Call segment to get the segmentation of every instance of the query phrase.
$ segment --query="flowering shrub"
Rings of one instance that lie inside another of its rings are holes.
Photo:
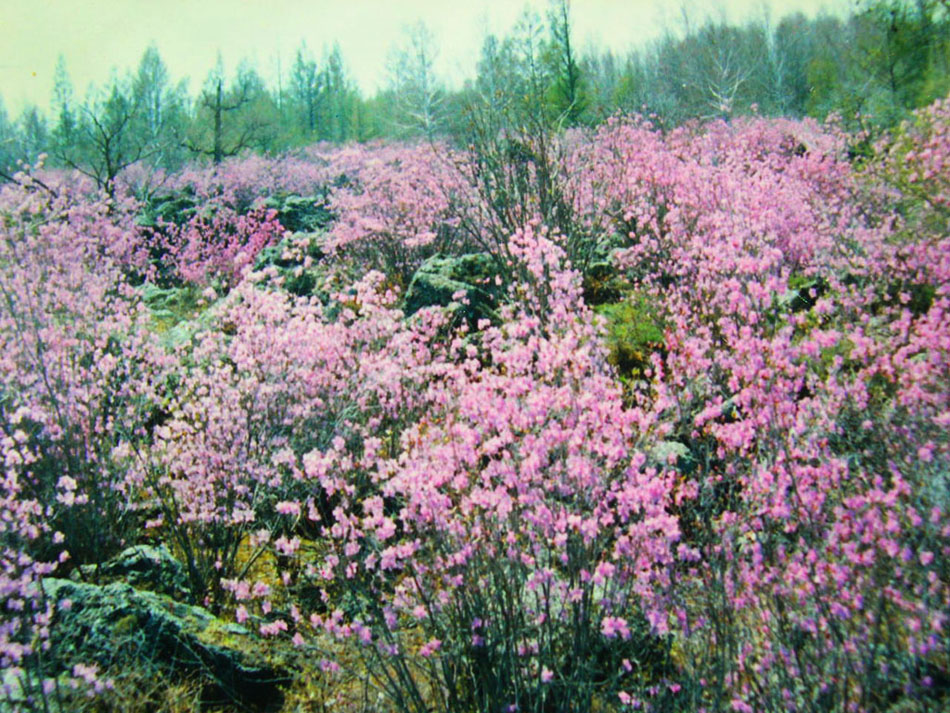
[[[122,281],[123,269],[138,252],[129,224],[106,205],[75,200],[70,183],[49,181],[41,190],[26,173],[18,176],[20,184],[6,187],[0,194],[2,233],[0,240],[0,454],[4,470],[0,490],[0,587],[3,603],[0,613],[0,666],[11,674],[3,682],[19,689],[2,693],[27,710],[43,710],[54,697],[60,700],[62,683],[75,688],[81,679],[98,690],[105,684],[79,662],[85,675],[60,680],[48,660],[49,626],[58,603],[44,597],[42,578],[75,562],[99,562],[131,538],[137,524],[128,506],[131,494],[125,487],[125,459],[120,455],[123,445],[138,438],[144,407],[137,380],[140,351],[144,348],[141,310],[133,290]]]
[[[381,275],[372,273],[337,298],[353,305],[339,308],[336,314],[313,301],[294,301],[285,293],[264,291],[251,281],[243,282],[217,310],[214,322],[179,353],[179,366],[163,377],[176,385],[166,407],[169,417],[157,428],[152,460],[144,463],[137,477],[147,488],[162,516],[151,524],[157,532],[168,533],[185,557],[194,595],[219,605],[224,580],[244,577],[238,551],[247,536],[262,550],[277,533],[281,503],[294,502],[306,512],[325,511],[329,500],[323,500],[299,460],[315,448],[338,454],[362,434],[361,428],[384,433],[412,415],[412,381],[418,382],[427,358],[425,331],[410,331],[401,320],[402,313],[392,307],[393,296],[380,292]]]
[[[255,156],[230,160],[217,167],[190,168],[172,176],[162,177],[158,187],[144,187],[134,167],[126,172],[127,189],[135,193],[145,192],[153,203],[170,200],[173,215],[147,216],[146,223],[152,223],[147,245],[153,264],[145,277],[165,283],[183,282],[203,286],[214,284],[226,291],[236,284],[263,248],[278,242],[288,226],[281,225],[273,202],[286,195],[323,196],[336,176],[330,160],[313,151],[307,160],[289,156],[273,160]]]
[[[327,248],[355,260],[358,265],[380,270],[405,286],[424,259],[432,254],[458,249],[458,215],[453,209],[453,195],[461,189],[461,178],[449,161],[447,146],[419,145],[410,146],[382,146],[371,149],[351,149],[336,157],[333,164],[348,181],[333,192],[331,206],[338,218],[330,233]]]
[[[307,567],[311,585],[349,608],[312,616],[308,623],[319,631],[355,640],[371,676],[399,709],[422,710],[432,694],[442,709],[545,709],[555,700],[563,710],[588,710],[594,697],[614,696],[625,686],[646,688],[645,680],[663,667],[666,593],[679,530],[670,512],[672,473],[648,465],[636,446],[641,438],[633,413],[625,409],[601,350],[591,313],[579,303],[579,275],[563,268],[563,251],[528,228],[512,240],[511,252],[525,263],[534,280],[525,290],[527,304],[510,309],[504,326],[482,331],[479,347],[458,337],[430,380],[424,396],[427,407],[401,434],[396,448],[385,448],[378,437],[364,439],[361,459],[335,445],[303,456],[303,472],[335,505],[331,517],[319,516],[324,556]],[[306,619],[287,623],[306,634]],[[287,504],[287,513],[299,513],[304,504]]]
[[[950,101],[944,99],[914,113],[913,120],[904,123],[894,136],[885,136],[876,148],[878,159],[870,161],[865,171],[897,192],[887,196],[898,204],[902,215],[910,218],[911,229],[922,229],[939,236],[947,233],[950,208],[950,168],[947,161],[950,142]]]
[[[152,249],[159,253],[163,270],[188,283],[205,286],[213,283],[225,290],[236,284],[247,269],[251,267],[262,249],[276,242],[284,232],[273,210],[257,209],[242,215],[235,212],[229,205],[218,205],[209,216],[198,214],[182,226],[166,225],[161,233],[157,233]]]
[[[229,204],[239,213],[247,212],[258,199],[286,194],[309,195],[323,192],[337,177],[337,169],[329,151],[319,149],[311,151],[305,156],[287,155],[273,160],[254,155],[228,159],[217,166],[189,167],[170,177],[163,185],[172,191],[192,190],[202,204],[214,200]]]
[[[12,187],[0,197],[4,206],[4,227],[0,253],[0,351],[0,370],[3,380],[0,428],[6,441],[7,467],[15,470],[18,486],[26,497],[42,505],[49,531],[67,535],[67,549],[78,561],[97,561],[123,544],[135,527],[126,507],[131,496],[123,487],[125,470],[124,445],[139,438],[147,410],[147,395],[140,390],[141,360],[147,345],[144,313],[136,292],[124,280],[123,265],[136,248],[122,243],[131,237],[112,221],[106,207],[80,203],[74,208],[65,186],[59,197]],[[34,539],[32,554],[45,558],[56,550],[45,536]]]
[[[433,146],[322,147],[272,162],[257,158],[164,178],[165,185],[192,185],[194,212],[148,236],[133,224],[134,200],[97,200],[63,176],[27,177],[0,192],[0,450],[5,468],[0,492],[0,657],[38,696],[58,685],[43,649],[58,605],[42,597],[42,577],[104,558],[126,542],[160,538],[183,560],[194,599],[243,624],[316,677],[347,669],[397,710],[877,711],[897,706],[945,707],[950,664],[946,633],[950,611],[950,262],[945,203],[946,101],[922,111],[857,168],[847,159],[847,140],[810,122],[756,119],[685,126],[663,134],[644,120],[610,121],[595,131],[559,136],[540,177],[530,147],[500,140],[485,160]],[[436,307],[403,314],[401,289],[429,254],[475,250],[499,263],[497,319],[459,323]],[[285,236],[260,198],[329,195],[336,224],[307,255],[286,249],[274,266],[253,272],[256,253]],[[159,341],[133,281],[144,277],[197,282],[209,303],[175,338]],[[608,332],[582,296],[580,271],[595,263],[612,281],[597,310],[611,320]],[[298,266],[320,287],[293,297],[280,285]],[[79,667],[73,675],[105,689],[90,670]]]
[[[944,578],[947,526],[945,488],[947,440],[939,431],[945,411],[947,361],[943,297],[914,305],[911,293],[890,296],[892,284],[929,285],[935,294],[946,295],[945,262],[921,245],[891,245],[886,227],[866,221],[847,163],[817,147],[783,156],[782,142],[764,142],[756,126],[737,127],[731,144],[715,129],[706,136],[719,144],[711,161],[701,140],[693,158],[680,152],[681,135],[653,141],[662,158],[625,180],[641,207],[624,215],[633,245],[618,257],[641,289],[652,295],[665,328],[664,351],[635,399],[691,451],[688,487],[694,496],[679,514],[685,539],[698,558],[680,580],[678,616],[682,625],[679,652],[695,685],[683,689],[694,707],[728,702],[736,710],[878,709],[889,696],[924,696],[934,677],[921,671],[946,666],[941,639],[948,601]],[[934,258],[925,269],[920,250]],[[645,141],[628,142],[639,153]],[[634,161],[620,161],[628,173]]]

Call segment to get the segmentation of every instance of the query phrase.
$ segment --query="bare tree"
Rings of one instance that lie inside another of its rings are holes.
[[[434,65],[438,52],[434,37],[421,21],[407,31],[407,44],[392,54],[389,68],[391,89],[395,103],[395,123],[402,134],[421,134],[431,139],[443,129],[445,90],[435,74]]]
[[[307,138],[312,138],[316,135],[318,120],[318,104],[320,100],[321,88],[321,78],[316,61],[311,57],[306,45],[302,44],[297,52],[291,75],[291,92],[300,120],[300,127]]]
[[[736,105],[737,96],[749,78],[751,68],[743,63],[739,51],[734,45],[723,42],[717,42],[711,48],[705,79],[706,88],[709,96],[707,101],[712,112],[711,116],[731,117]]]
[[[114,78],[108,90],[90,92],[81,111],[76,132],[76,140],[67,145],[58,147],[59,158],[68,166],[90,177],[112,197],[115,192],[115,179],[123,169],[146,157],[152,149],[146,136],[136,130],[135,122],[142,108],[127,82]]]
[[[251,67],[245,64],[239,67],[236,80],[225,90],[222,64],[219,56],[218,64],[209,76],[198,102],[198,110],[190,133],[185,142],[186,147],[193,152],[211,157],[216,166],[226,157],[234,156],[246,149],[254,148],[265,149],[276,122],[276,117],[270,115],[268,104],[270,100],[261,79]]]

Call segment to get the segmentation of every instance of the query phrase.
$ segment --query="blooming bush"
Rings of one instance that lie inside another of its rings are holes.
[[[736,126],[730,143],[722,128],[710,132],[692,157],[679,153],[681,136],[653,140],[662,157],[626,181],[642,206],[625,214],[632,246],[617,257],[639,288],[652,296],[667,333],[648,382],[634,397],[690,451],[687,486],[694,496],[678,514],[685,539],[698,558],[681,580],[679,652],[694,684],[683,689],[694,707],[728,702],[735,710],[874,710],[899,695],[925,696],[935,677],[926,672],[946,665],[942,636],[948,601],[944,578],[946,546],[946,436],[938,432],[945,416],[947,360],[943,297],[915,300],[909,289],[892,296],[894,282],[934,295],[946,294],[944,261],[928,251],[929,235],[916,245],[889,241],[888,225],[868,219],[849,169],[829,145],[786,154],[782,140],[764,143],[759,126]],[[718,145],[712,158],[705,150],[712,137]],[[645,141],[627,142],[640,151]],[[934,258],[925,268],[922,253]]]
[[[84,681],[98,691],[105,685],[82,661],[76,664],[85,676],[59,678],[48,653],[50,622],[59,603],[48,599],[42,590],[42,578],[78,563],[100,562],[132,538],[138,527],[129,504],[133,496],[126,487],[123,449],[143,435],[140,427],[146,412],[146,397],[137,384],[141,356],[147,348],[142,309],[134,291],[123,280],[124,270],[139,252],[130,223],[111,206],[75,198],[70,181],[37,184],[26,172],[17,176],[19,183],[0,192],[1,239],[0,243],[0,449],[3,471],[0,495],[0,664],[5,672],[4,685],[17,687],[2,694],[27,710],[44,710],[52,699],[62,700],[62,684],[72,689]]]
[[[171,191],[192,190],[202,205],[212,200],[232,205],[238,213],[246,212],[258,199],[278,196],[283,194],[312,195],[324,192],[329,184],[338,177],[335,161],[331,160],[332,152],[315,146],[306,156],[287,155],[274,159],[254,155],[228,159],[217,166],[188,167],[165,181],[164,186]]]
[[[384,433],[413,415],[412,406],[428,356],[425,334],[436,327],[409,329],[380,285],[382,275],[371,273],[347,293],[338,295],[337,309],[331,311],[314,301],[294,300],[286,293],[261,290],[254,281],[245,281],[217,308],[214,321],[179,352],[177,365],[162,376],[175,387],[165,406],[168,416],[156,430],[151,460],[143,462],[136,478],[145,485],[161,515],[151,526],[173,540],[184,555],[194,595],[220,605],[224,581],[245,576],[240,548],[249,537],[262,552],[273,536],[294,534],[280,526],[281,504],[294,503],[294,512],[326,512],[332,491],[324,499],[300,460],[316,448],[335,454],[345,453],[344,444],[355,445],[364,432]]]
[[[330,233],[326,248],[354,260],[361,268],[379,269],[405,287],[424,258],[435,253],[459,249],[458,217],[453,208],[453,195],[461,189],[461,179],[450,162],[448,147],[419,144],[412,146],[380,146],[369,149],[345,149],[331,162],[347,180],[332,193],[331,208],[339,216]]]
[[[888,197],[899,206],[901,215],[910,218],[910,229],[924,230],[938,236],[947,234],[947,217],[950,212],[950,168],[948,164],[948,146],[950,142],[950,101],[943,99],[915,113],[913,119],[903,124],[895,134],[884,136],[877,147],[876,159],[870,160],[864,170],[878,181],[895,190]]]
[[[58,605],[42,596],[42,578],[102,560],[128,542],[160,539],[183,561],[193,599],[253,630],[249,640],[294,659],[308,677],[350,673],[396,710],[877,711],[899,705],[938,710],[948,699],[950,590],[950,258],[944,201],[947,101],[922,111],[855,167],[843,137],[811,122],[755,119],[686,126],[664,133],[642,120],[618,120],[557,138],[541,168],[531,146],[499,139],[489,157],[428,146],[320,147],[275,161],[253,158],[163,178],[165,185],[191,186],[190,213],[146,232],[132,221],[140,207],[130,199],[98,199],[68,176],[21,177],[0,192],[0,450],[5,468],[0,492],[0,658],[39,696],[53,693],[58,680],[45,648]],[[498,318],[457,322],[438,307],[403,313],[403,288],[428,255],[486,251],[498,268]],[[254,272],[255,256],[286,233],[262,198],[328,195],[335,222],[317,247]],[[135,283],[144,277],[194,283],[205,289],[201,309],[162,340]],[[584,301],[581,269],[610,279],[596,314]],[[281,276],[300,268],[319,286],[296,297],[282,288]],[[106,689],[87,668],[77,676]]]
[[[330,519],[321,519],[325,555],[308,569],[312,584],[347,607],[310,617],[312,628],[356,641],[369,673],[398,709],[423,710],[434,695],[443,710],[494,709],[544,710],[555,701],[562,710],[588,710],[594,697],[614,696],[626,685],[645,688],[650,674],[663,670],[666,596],[679,530],[670,510],[673,478],[669,469],[650,466],[636,445],[644,438],[611,378],[590,312],[579,303],[579,276],[563,267],[563,251],[530,228],[513,238],[512,253],[524,260],[534,280],[525,294],[546,295],[544,312],[537,296],[510,310],[504,326],[482,331],[478,347],[459,336],[424,394],[428,408],[401,435],[397,449],[381,449],[378,437],[360,461],[339,453],[315,451],[304,457],[305,472],[328,493],[340,494]]]
[[[131,495],[124,487],[127,446],[143,437],[142,426],[148,414],[148,395],[141,387],[143,357],[148,350],[147,317],[136,292],[125,280],[125,267],[136,250],[122,216],[112,217],[107,206],[73,202],[65,184],[58,196],[11,186],[1,196],[4,218],[3,239],[0,245],[0,371],[3,375],[0,428],[6,441],[7,461],[24,496],[42,505],[48,531],[67,536],[66,548],[77,561],[98,561],[123,545],[137,526],[127,510]],[[45,536],[34,539],[30,553],[44,559],[57,550]]]
[[[153,242],[153,248],[160,256],[162,269],[185,282],[201,286],[213,283],[224,290],[234,286],[251,266],[262,249],[277,242],[284,232],[276,217],[276,211],[259,208],[240,215],[227,205],[217,205],[209,215],[196,215],[183,225],[166,225]]]

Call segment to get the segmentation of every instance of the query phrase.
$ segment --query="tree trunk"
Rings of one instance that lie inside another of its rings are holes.
[[[222,134],[222,82],[218,78],[216,90],[216,101],[214,107],[214,134],[213,157],[214,164],[217,165],[221,163],[223,157]]]

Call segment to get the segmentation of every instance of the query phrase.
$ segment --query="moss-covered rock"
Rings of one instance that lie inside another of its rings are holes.
[[[289,673],[277,669],[249,646],[239,648],[221,643],[221,638],[207,635],[226,626],[204,608],[181,603],[172,598],[158,593],[138,590],[126,583],[118,582],[102,586],[49,577],[42,582],[45,594],[58,605],[50,631],[51,649],[47,660],[62,670],[68,670],[76,663],[94,663],[105,669],[117,667],[133,667],[143,671],[155,671],[171,678],[199,678],[202,682],[205,702],[262,711],[279,709],[282,699],[280,687],[290,682]]]
[[[583,292],[585,303],[593,306],[620,301],[622,296],[623,282],[620,274],[613,262],[609,260],[592,263],[583,274]]]
[[[100,565],[86,565],[81,568],[83,576],[120,580],[133,586],[180,599],[188,595],[187,575],[184,566],[171,553],[165,545],[154,546],[142,544],[129,547]]]
[[[661,468],[671,466],[684,473],[689,473],[693,471],[696,465],[694,457],[687,445],[677,441],[662,440],[656,443],[649,453],[649,460],[652,464]]]
[[[460,318],[473,324],[480,319],[494,319],[503,291],[496,283],[497,270],[491,256],[483,252],[452,257],[434,256],[425,261],[415,273],[405,294],[404,307],[408,316],[424,308],[431,306],[451,307]]]
[[[650,358],[653,352],[664,352],[664,325],[650,301],[645,295],[631,292],[620,302],[604,304],[595,307],[595,311],[606,320],[606,341],[609,361],[616,367],[620,376],[625,379],[640,379],[650,366]]]
[[[264,207],[275,210],[279,221],[284,228],[293,233],[301,232],[306,233],[323,231],[333,222],[333,216],[328,207],[326,196],[322,195],[301,196],[297,195],[271,196],[263,203]]]
[[[285,238],[276,244],[265,248],[258,254],[254,267],[255,271],[273,270],[282,289],[296,296],[304,297],[317,296],[325,301],[328,297],[322,290],[325,274],[321,261],[324,256],[322,248],[322,235],[318,233],[295,233]]]
[[[150,283],[145,283],[139,287],[144,302],[149,309],[154,330],[167,346],[176,346],[190,341],[197,332],[209,326],[210,314],[209,307],[215,302],[215,297],[208,295],[207,290],[195,285],[187,285],[179,287],[163,287]]]

